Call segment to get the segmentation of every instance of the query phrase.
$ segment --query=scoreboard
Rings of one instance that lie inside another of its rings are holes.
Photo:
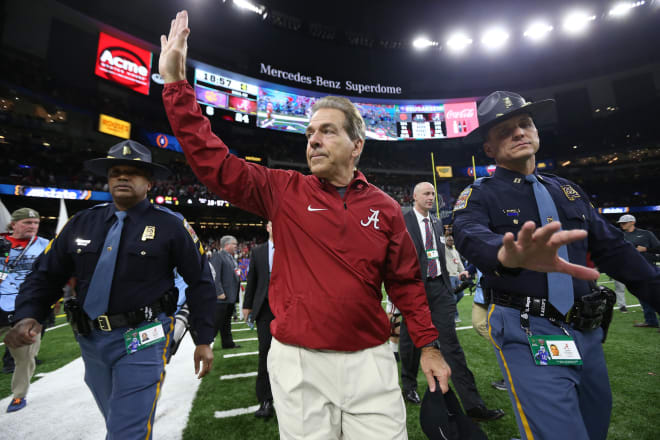
[[[241,76],[240,78],[231,72],[207,66],[201,66],[195,69],[194,78],[194,89],[197,101],[208,118],[217,118],[267,129],[286,131],[296,133],[304,133],[315,101],[324,94],[312,91],[288,88]],[[367,139],[384,140],[417,140],[462,137],[479,124],[476,115],[476,103],[474,99],[428,100],[411,101],[365,100],[363,96],[357,103],[351,99],[364,119]]]
[[[218,116],[223,119],[252,125],[256,124],[258,86],[244,82],[212,72],[197,68],[195,72],[195,82],[194,87],[197,99],[207,116],[214,117]]]

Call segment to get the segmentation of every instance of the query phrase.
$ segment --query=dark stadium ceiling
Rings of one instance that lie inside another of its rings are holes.
[[[616,19],[607,14],[617,1],[564,0],[544,1],[499,0],[493,1],[464,0],[460,1],[383,0],[379,1],[337,0],[322,2],[307,0],[259,0],[269,13],[266,18],[238,8],[229,0],[116,0],[110,1],[58,0],[63,4],[108,25],[157,45],[159,35],[168,29],[169,21],[179,9],[188,9],[190,17],[190,58],[260,78],[261,63],[286,71],[360,82],[403,85],[405,97],[446,97],[485,94],[494,89],[531,89],[609,74],[660,62],[660,0],[649,0],[622,18]],[[565,14],[580,7],[595,18],[583,35],[568,36],[561,27]],[[492,25],[502,25],[510,34],[507,46],[498,52],[488,53],[480,44],[481,34]],[[546,19],[554,28],[545,42],[536,45],[522,35],[531,21],[538,18]],[[457,56],[446,49],[446,41],[450,32],[459,29],[467,32],[474,41],[466,53]],[[438,42],[438,46],[419,51],[413,49],[412,40],[421,35]]]

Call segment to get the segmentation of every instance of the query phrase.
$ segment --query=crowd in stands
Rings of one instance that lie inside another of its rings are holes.
[[[100,134],[96,130],[99,112],[104,112],[133,122],[133,138],[146,144],[146,139],[139,139],[141,130],[169,132],[159,99],[140,96],[120,89],[107,93],[114,86],[103,82],[94,93],[71,86],[51,75],[43,62],[24,54],[8,54],[11,60],[0,68],[0,148],[4,157],[0,164],[0,183],[107,191],[105,180],[90,175],[82,167],[83,161],[102,155],[117,138]],[[557,168],[548,172],[564,176],[580,184],[599,206],[631,206],[660,204],[660,194],[656,188],[655,180],[660,171],[660,130],[653,121],[653,111],[647,111],[650,104],[631,110],[617,110],[585,123],[579,128],[561,125],[542,139],[544,145],[550,145],[539,159],[554,159]],[[430,153],[435,152],[435,165],[453,165],[457,169],[469,166],[473,153],[478,164],[492,163],[481,151],[473,151],[454,140],[418,142],[387,142],[369,141],[359,165],[369,181],[384,190],[403,206],[411,206],[413,186],[421,180],[432,180]],[[220,120],[213,120],[214,129],[238,155],[262,157],[262,163],[273,167],[294,168],[306,172],[304,139],[299,135],[251,128]],[[197,180],[181,154],[153,148],[155,159],[169,167],[173,174],[168,180],[156,182],[150,194],[183,198],[215,200],[219,199]],[[462,189],[472,181],[470,177],[455,175],[449,182],[444,202],[449,206]],[[368,124],[388,118],[389,114],[375,114],[368,105],[361,105]],[[635,130],[622,130],[621,127],[635,127]]]

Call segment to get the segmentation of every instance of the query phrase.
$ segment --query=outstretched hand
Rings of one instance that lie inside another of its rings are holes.
[[[161,35],[160,39],[161,45],[161,51],[159,61],[159,72],[165,83],[170,83],[186,79],[187,39],[190,33],[188,26],[188,12],[184,10],[177,13],[176,17],[171,21],[171,25],[168,36]]]
[[[511,268],[521,268],[541,272],[560,272],[568,274],[576,278],[586,280],[595,280],[600,276],[599,272],[587,267],[571,263],[558,256],[558,250],[561,246],[587,238],[587,230],[561,230],[561,223],[554,221],[538,229],[533,221],[527,221],[520,230],[516,241],[513,234],[509,232],[504,235],[502,247],[498,251],[498,259],[503,266]]]

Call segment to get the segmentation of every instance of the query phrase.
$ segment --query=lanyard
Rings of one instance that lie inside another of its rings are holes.
[[[15,268],[24,256],[29,247],[33,244],[36,239],[36,235],[30,239],[30,240],[24,249],[12,263],[13,264],[9,265],[9,253],[7,256],[5,260],[4,270],[3,271],[9,272]],[[11,249],[10,252],[11,254]]]
[[[521,327],[529,337],[533,335],[530,329],[530,323],[529,319],[531,307],[532,298],[527,296],[526,301],[524,308],[520,312],[520,321]],[[562,331],[569,337],[569,334],[565,327],[564,328],[563,323],[551,316],[545,316],[546,301],[541,299],[541,308],[539,316],[544,317],[550,321],[554,325],[562,329]]]

